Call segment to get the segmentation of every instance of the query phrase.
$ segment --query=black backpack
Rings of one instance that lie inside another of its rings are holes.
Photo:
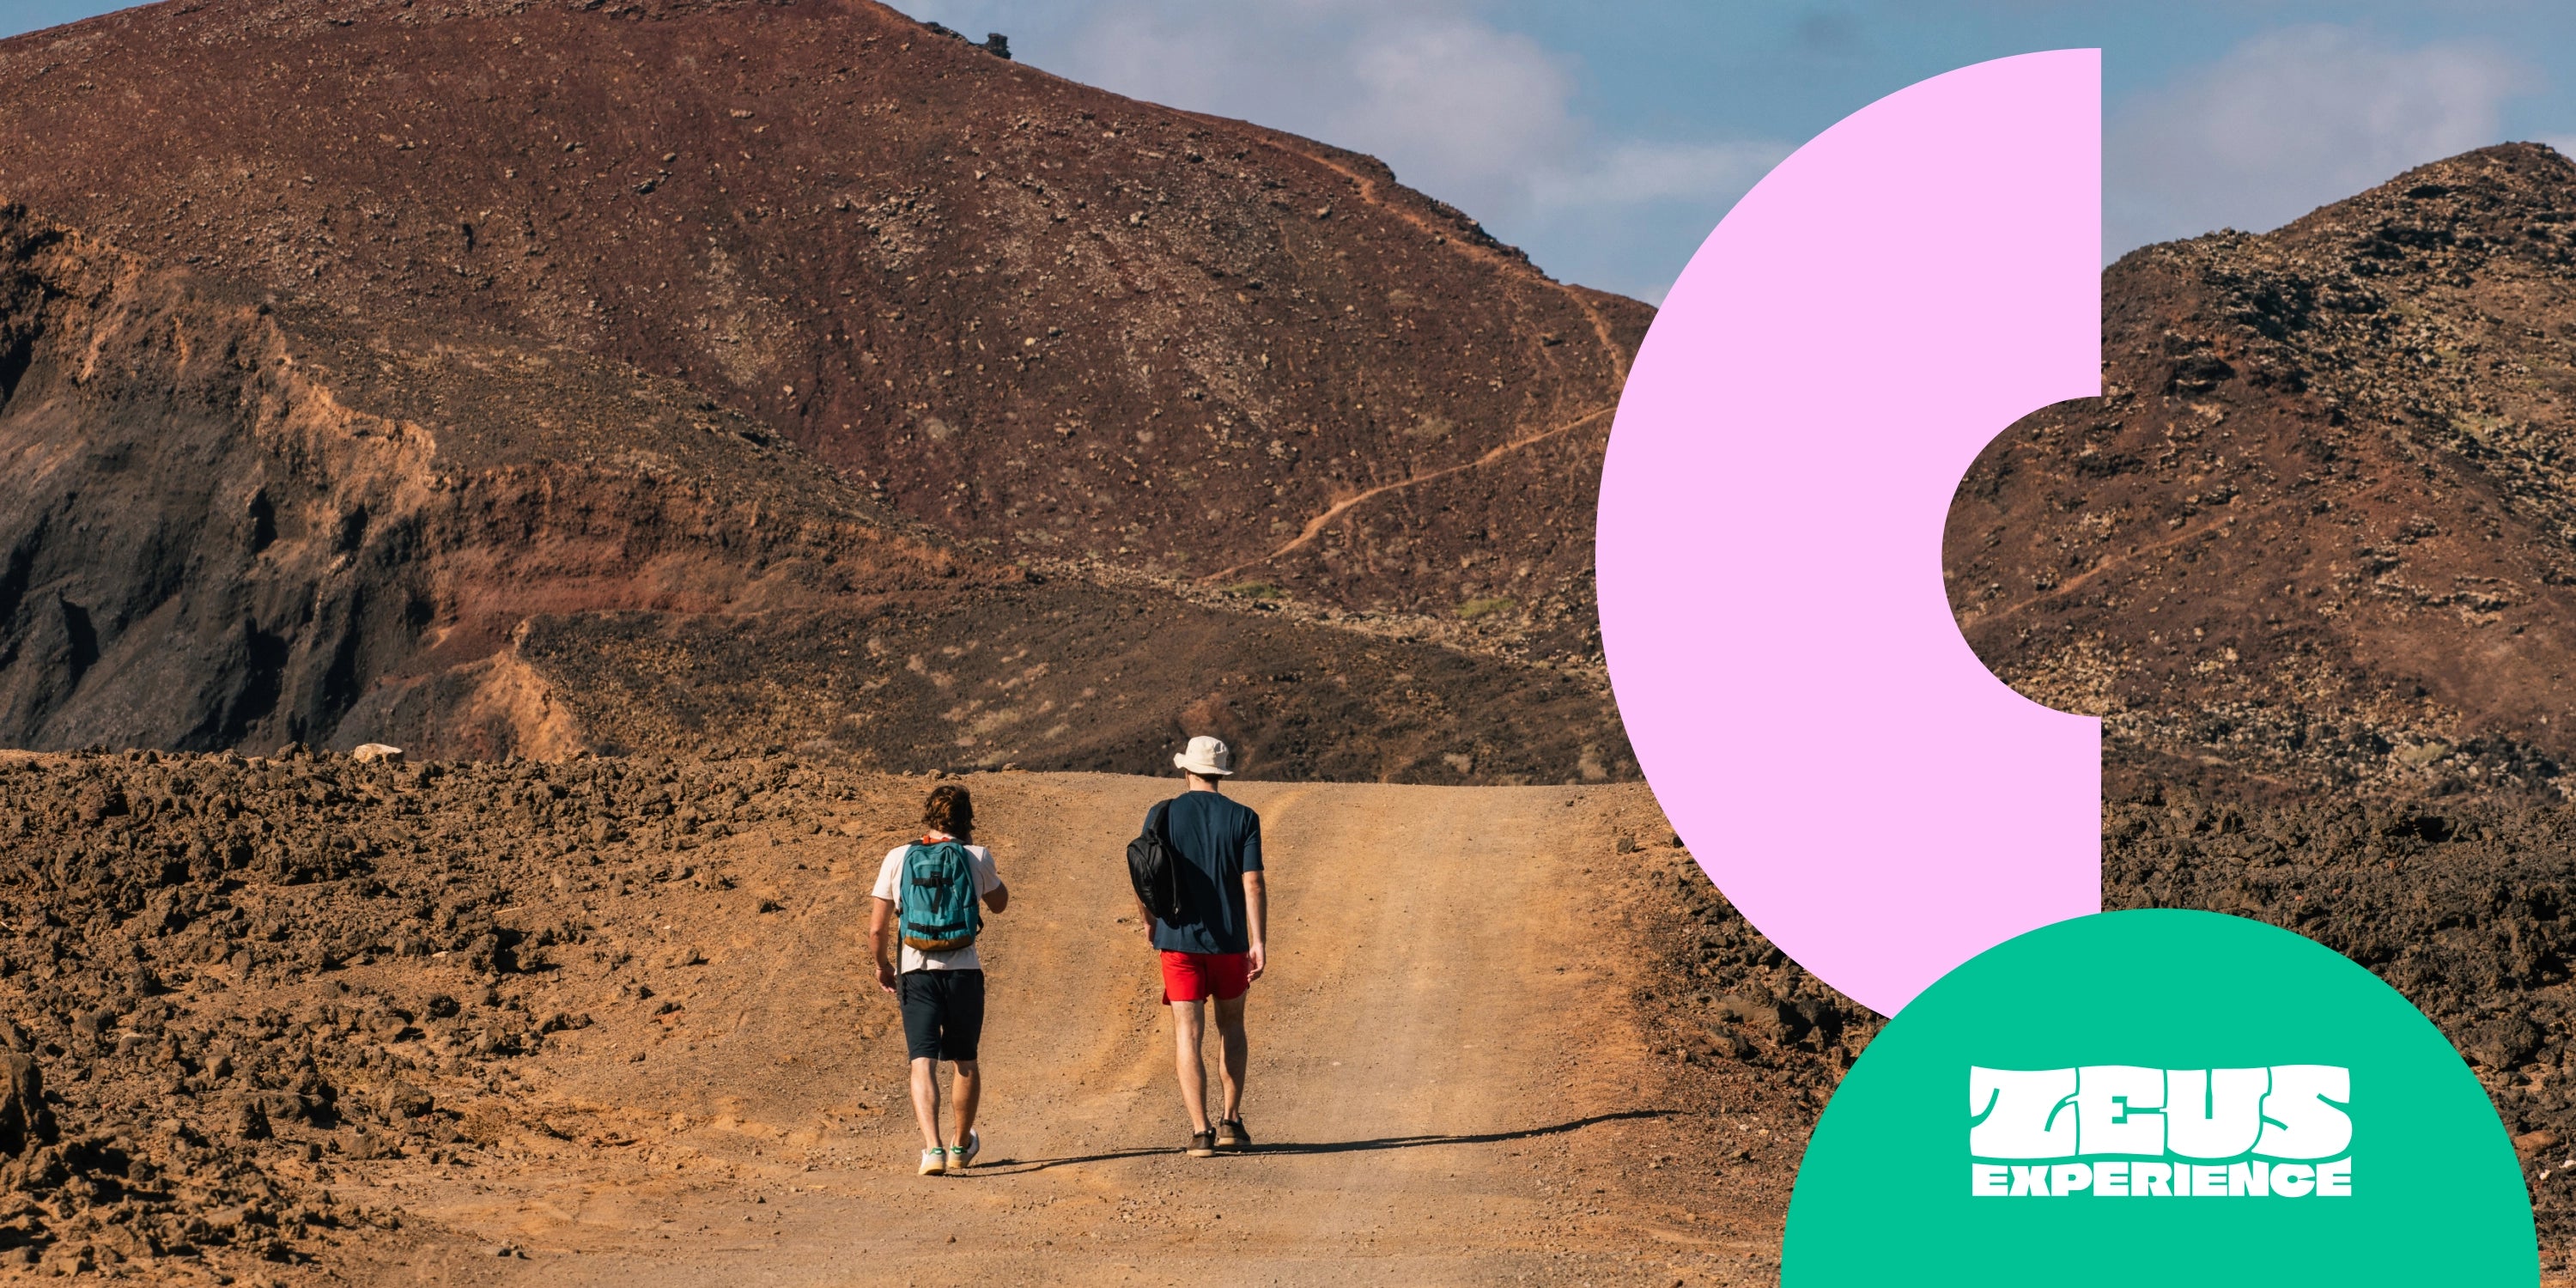
[[[1135,895],[1151,914],[1166,925],[1182,924],[1185,917],[1178,869],[1180,861],[1169,840],[1166,817],[1170,802],[1165,800],[1150,811],[1143,834],[1131,841],[1127,849],[1128,869]]]

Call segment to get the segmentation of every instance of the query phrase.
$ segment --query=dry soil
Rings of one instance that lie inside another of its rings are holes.
[[[392,768],[301,756],[266,761],[130,756],[24,757],[0,766],[0,821],[15,855],[0,996],[45,1083],[58,1137],[0,1174],[9,1258],[40,1271],[83,1268],[176,1281],[431,1283],[1501,1282],[1764,1283],[1820,1070],[1848,1063],[1840,1020],[1809,1024],[1792,1001],[1723,1032],[1689,1022],[1714,1002],[1677,950],[1716,907],[1641,786],[1482,788],[1241,782],[1231,790],[1263,813],[1274,904],[1271,969],[1252,994],[1251,1152],[1189,1160],[1152,959],[1124,884],[1122,845],[1167,780],[1089,774],[973,774],[981,827],[1014,893],[983,942],[991,984],[983,1161],[965,1177],[918,1178],[900,1028],[860,949],[871,879],[931,780],[841,773],[782,758]],[[1734,987],[1761,992],[1762,967],[1727,968]]]
[[[1714,1120],[1677,1111],[1626,1000],[1646,967],[1631,926],[1585,927],[1579,887],[1612,857],[1600,811],[1636,791],[1243,784],[1236,794],[1263,813],[1275,906],[1271,970],[1251,995],[1255,1061],[1245,1113],[1259,1144],[1246,1155],[1188,1159],[1152,964],[1117,867],[1119,845],[1165,782],[1109,776],[1025,774],[983,788],[987,826],[1015,900],[988,933],[985,1158],[967,1177],[920,1179],[892,1004],[856,966],[853,941],[884,846],[838,837],[787,844],[772,865],[807,876],[784,915],[744,916],[739,898],[670,910],[668,937],[697,943],[716,964],[664,974],[666,996],[714,1022],[587,1035],[533,1060],[531,1110],[572,1141],[519,1140],[529,1152],[470,1168],[404,1159],[342,1190],[437,1227],[421,1246],[347,1267],[360,1281],[518,1284],[717,1283],[1258,1283],[1729,1282],[1768,1271],[1769,1240],[1704,1232],[1711,1209],[1640,1184],[1682,1155],[1707,1153]],[[606,1132],[634,1142],[607,1149],[578,1143]]]

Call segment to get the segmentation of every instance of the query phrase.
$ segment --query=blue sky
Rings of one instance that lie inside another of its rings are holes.
[[[1646,0],[1584,5],[1545,0],[898,0],[898,9],[975,34],[1006,32],[1023,62],[1137,97],[1255,120],[1379,155],[1407,182],[1463,207],[1559,277],[1655,300],[1734,199],[1797,144],[1883,94],[1966,63],[2030,50],[2089,45],[2106,50],[2105,253],[2225,226],[2263,230],[2427,160],[2503,139],[2576,140],[2576,5],[2508,0],[2318,3],[2295,0],[2166,0],[2156,5],[2010,0],[1894,0],[1848,3]],[[105,0],[0,0],[0,36],[118,8]]]

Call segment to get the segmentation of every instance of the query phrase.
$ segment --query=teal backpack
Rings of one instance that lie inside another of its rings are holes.
[[[947,952],[973,945],[981,925],[975,876],[965,847],[954,839],[910,845],[904,861],[899,904],[902,943],[922,952]]]

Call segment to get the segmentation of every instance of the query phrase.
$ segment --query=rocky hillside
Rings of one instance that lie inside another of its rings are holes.
[[[2044,409],[2001,436],[1962,481],[1947,536],[1951,602],[1978,653],[2021,691],[2058,707],[2104,713],[2111,757],[2150,780],[2226,766],[2238,791],[2358,785],[2393,793],[2561,790],[2576,748],[2565,692],[2576,663],[2576,479],[2569,475],[2576,383],[2576,166],[2544,146],[2515,143],[2427,165],[2263,236],[2224,233],[2135,251],[2105,273],[2105,396]]]
[[[0,741],[23,746],[135,745],[188,749],[391,741],[425,755],[560,756],[583,750],[809,743],[872,764],[1141,768],[1184,726],[1244,743],[1248,772],[1306,777],[1561,780],[1614,773],[1621,751],[1606,698],[1581,680],[1491,656],[1343,629],[1259,600],[1212,607],[1155,589],[1032,575],[892,514],[753,420],[673,380],[497,335],[439,336],[247,296],[222,280],[162,267],[12,208],[0,218],[0,551]]]
[[[0,394],[0,625],[0,738],[23,746],[107,742],[202,748],[329,738],[351,716],[376,733],[434,677],[443,692],[438,726],[401,729],[419,739],[538,751],[548,747],[547,717],[512,710],[512,665],[494,652],[530,613],[646,607],[707,610],[804,601],[863,602],[945,586],[970,567],[929,539],[907,537],[741,416],[704,409],[687,389],[513,346],[428,343],[389,328],[361,332],[165,270],[14,209],[0,209],[0,334],[13,361]]]
[[[2262,236],[2225,233],[2133,251],[2105,273],[2105,396],[2045,408],[1998,437],[1959,486],[1945,549],[1951,601],[1970,642],[1999,675],[2036,700],[2105,716],[2104,906],[2191,907],[2262,919],[2311,937],[2375,971],[2444,1027],[2493,1098],[2526,1170],[2548,1268],[2564,1274],[2576,1221],[2576,1104],[2565,1091],[2576,1027],[2569,963],[2576,958],[2575,851],[2565,801],[2576,750],[2567,682],[2576,669],[2576,420],[2576,164],[2541,145],[2507,144],[2428,165]]]
[[[650,0],[640,3],[174,0],[0,43],[0,194],[164,265],[186,265],[331,314],[519,336],[679,380],[805,449],[902,514],[1010,557],[1091,558],[1137,573],[1338,607],[1475,618],[1493,638],[1549,654],[1591,655],[1590,503],[1609,413],[1650,311],[1637,302],[1554,283],[1457,211],[1405,188],[1376,160],[1241,122],[1193,116],[1069,83],[860,0]]]
[[[1634,775],[1590,643],[1589,499],[1608,407],[1646,311],[1558,284],[1365,159],[1236,123],[1204,121],[1061,82],[870,5],[260,5],[157,5],[0,44],[0,607],[0,745],[266,749],[386,741],[437,757],[796,745],[890,767],[1143,768],[1187,733],[1227,736],[1252,774],[1424,781],[1565,781]]]

